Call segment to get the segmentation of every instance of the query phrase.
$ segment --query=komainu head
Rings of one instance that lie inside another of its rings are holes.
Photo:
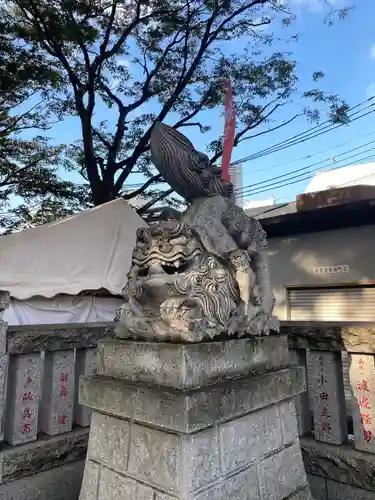
[[[205,248],[196,232],[189,226],[173,219],[138,230],[136,246],[133,252],[132,262],[128,277],[128,281],[123,291],[125,302],[118,319],[117,335],[123,337],[133,337],[162,340],[198,341],[225,333],[241,332],[241,323],[244,319],[244,305],[241,300],[238,285],[229,262],[209,253]]]

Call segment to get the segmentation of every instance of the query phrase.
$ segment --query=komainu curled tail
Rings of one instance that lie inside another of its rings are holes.
[[[151,134],[151,149],[152,161],[167,183],[181,196],[188,202],[201,197],[210,197],[219,195],[228,198],[233,199],[233,185],[229,182],[222,179],[221,174],[221,169],[214,165],[210,165],[209,158],[205,155],[195,150],[194,146],[185,136],[175,129],[167,125],[158,122],[155,125]]]

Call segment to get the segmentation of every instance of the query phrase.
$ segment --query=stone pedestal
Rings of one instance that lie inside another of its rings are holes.
[[[93,410],[87,458],[80,500],[285,500],[311,500],[301,456],[295,410],[294,397],[305,389],[304,368],[294,366],[289,368],[287,341],[281,336],[222,341],[195,344],[159,343],[113,340],[104,341],[99,344],[98,375],[80,378],[80,402]]]

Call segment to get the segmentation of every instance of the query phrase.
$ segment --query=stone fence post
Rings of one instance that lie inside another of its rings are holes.
[[[10,295],[8,291],[0,290],[0,442],[4,440],[4,425],[6,397],[7,378],[8,368],[7,341],[7,329],[8,325],[7,322],[3,321],[3,314],[6,309],[8,309],[10,302]]]
[[[303,367],[290,366],[286,336],[272,336],[188,344],[114,340],[106,340],[99,343],[99,374],[80,378],[80,402],[93,411],[87,457],[80,500],[112,500],[123,498],[144,500],[312,500],[301,456],[294,398],[305,390],[305,376]]]

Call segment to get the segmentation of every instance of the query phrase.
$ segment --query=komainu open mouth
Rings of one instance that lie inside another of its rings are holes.
[[[172,263],[166,264],[162,264],[161,267],[166,274],[170,275],[183,273],[187,271],[190,265],[190,263],[185,261],[181,261],[179,260]]]

